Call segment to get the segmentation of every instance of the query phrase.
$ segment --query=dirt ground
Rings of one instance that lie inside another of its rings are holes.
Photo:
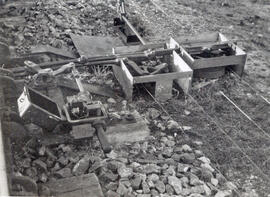
[[[161,40],[170,36],[177,38],[186,35],[194,35],[203,32],[218,31],[224,34],[229,38],[235,40],[242,49],[247,52],[248,56],[244,74],[240,80],[234,73],[228,73],[224,76],[199,89],[193,89],[189,95],[180,94],[162,105],[181,126],[189,126],[193,129],[177,134],[176,141],[181,144],[189,143],[192,147],[194,141],[199,140],[203,142],[202,150],[211,160],[213,164],[228,180],[232,181],[237,185],[240,196],[270,196],[270,130],[270,104],[265,101],[270,99],[270,2],[266,0],[191,0],[187,1],[181,0],[164,1],[160,0],[126,0],[129,18],[138,22],[146,39],[150,41]],[[8,27],[8,31],[0,32],[2,37],[6,37],[8,41],[14,45],[18,53],[22,53],[28,49],[28,45],[39,43],[45,43],[54,46],[61,45],[63,49],[74,50],[67,35],[71,28],[72,33],[91,35],[115,35],[112,29],[112,19],[116,14],[115,1],[109,1],[105,4],[97,1],[93,4],[83,5],[84,1],[80,1],[81,6],[75,6],[73,10],[66,10],[63,1],[52,1],[47,2],[48,9],[53,5],[58,6],[58,10],[51,10],[43,14],[45,19],[41,19],[39,26],[35,16],[44,9],[42,4],[36,6],[36,10],[27,12],[27,20],[28,26],[24,29]],[[163,111],[161,107],[156,103],[146,93],[139,90],[139,95],[135,100],[134,104],[142,114],[146,108],[154,107]],[[223,97],[221,91],[240,107],[254,122],[252,122]],[[160,131],[156,126],[152,125],[152,135],[157,135],[155,131]],[[52,24],[50,28],[46,27],[48,22]],[[23,31],[25,39],[20,38]],[[193,85],[199,84],[198,79]],[[169,131],[166,135],[173,136]],[[67,32],[61,32],[64,27]],[[59,17],[51,17],[52,14]],[[35,31],[29,31],[34,27]],[[21,14],[25,14],[21,9]],[[191,113],[186,114],[186,110]],[[27,33],[31,32],[32,36]]]

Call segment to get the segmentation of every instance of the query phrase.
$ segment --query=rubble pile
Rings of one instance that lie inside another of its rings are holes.
[[[127,143],[118,146],[110,153],[105,156],[100,152],[97,140],[86,146],[86,144],[78,146],[69,144],[62,144],[56,147],[47,147],[43,146],[33,149],[29,146],[23,158],[16,160],[18,173],[28,176],[40,184],[59,179],[91,173],[95,173],[98,177],[103,190],[107,197],[128,196],[139,196],[143,197],[158,196],[188,196],[192,197],[207,196],[214,196],[219,197],[233,195],[233,190],[237,188],[233,183],[229,182],[217,171],[211,166],[211,162],[200,150],[202,142],[196,141],[190,146],[186,144],[178,144],[174,137],[168,135],[163,132],[159,132],[155,137],[153,135],[143,142]],[[48,193],[49,188],[45,189]]]

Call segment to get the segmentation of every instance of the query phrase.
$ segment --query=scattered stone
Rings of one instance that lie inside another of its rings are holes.
[[[166,193],[170,195],[173,195],[174,193],[174,188],[170,185],[168,184],[164,187],[166,187]]]
[[[197,159],[204,163],[210,164],[210,159],[206,157],[205,158],[204,156],[199,158]]]
[[[189,176],[190,184],[191,185],[193,186],[202,185],[203,183],[196,175],[191,173]]]
[[[135,174],[133,178],[131,180],[131,185],[134,190],[138,190],[140,187],[142,180],[141,176],[136,174]]]
[[[169,120],[168,123],[167,128],[170,130],[174,129],[178,129],[179,128],[179,124],[175,121],[173,120]]]
[[[148,175],[148,177],[147,177],[149,181],[151,181],[155,183],[156,182],[159,180],[159,176],[156,174],[150,174],[152,175]]]
[[[160,115],[161,113],[161,112],[154,108],[148,108],[149,118],[153,120],[157,119]]]
[[[151,189],[151,196],[154,197],[159,197],[159,194],[157,190],[155,189]]]
[[[124,187],[126,186],[120,182],[119,183],[119,184],[116,192],[121,195],[126,195],[128,192],[128,188]]]
[[[231,196],[231,191],[218,191],[215,195],[215,197],[227,197]]]
[[[105,188],[108,190],[116,191],[118,187],[118,183],[113,182],[109,182],[111,183],[105,185]]]
[[[184,126],[182,127],[184,131],[187,131],[192,129],[192,127],[188,126]]]
[[[211,167],[209,163],[202,163],[201,166],[201,168],[203,168],[207,169],[212,172],[216,171],[214,170],[215,169]]]
[[[199,185],[197,186],[191,187],[190,189],[192,194],[196,194],[194,193],[199,194],[203,194],[204,192],[204,186],[203,185]]]
[[[222,174],[218,173],[216,175],[216,179],[218,180],[221,185],[222,185],[226,183],[226,179],[225,178]]]
[[[35,166],[43,172],[47,172],[47,164],[42,161],[39,159],[33,161],[33,165]]]
[[[173,153],[173,149],[169,147],[167,147],[163,150],[162,155],[163,156],[166,158],[170,158],[171,157]]]
[[[181,178],[180,179],[182,183],[182,186],[186,188],[189,187],[189,179],[185,176]]]
[[[236,190],[237,188],[237,187],[234,183],[230,182],[228,182],[227,181],[226,186],[229,190]]]
[[[192,152],[192,148],[188,145],[186,144],[182,146],[182,151],[186,153],[188,153]]]
[[[107,157],[111,159],[115,159],[119,156],[118,155],[113,149],[110,153],[106,154],[106,158]]]
[[[206,196],[211,196],[212,192],[210,188],[205,184],[203,185]]]
[[[187,195],[191,194],[191,189],[189,188],[183,188],[182,192],[180,193],[184,196],[189,196]]]
[[[193,163],[195,160],[195,154],[191,153],[183,153],[182,155],[181,153],[180,160],[181,161],[184,163],[189,164],[193,164]]]
[[[211,182],[211,180],[213,177],[213,175],[211,171],[205,168],[202,168],[201,171],[201,178],[200,176],[201,180],[202,180],[206,182]]]
[[[69,163],[69,159],[63,156],[61,156],[58,160],[58,161],[61,165],[65,166]]]
[[[45,155],[46,147],[44,145],[40,147],[38,151],[39,156],[44,156]]]
[[[174,189],[177,195],[178,193],[178,195],[181,194],[182,190],[182,184],[181,179],[180,181],[177,177],[171,176],[168,177],[168,182]]]
[[[102,171],[99,176],[100,179],[104,180],[104,182],[111,181],[109,182],[116,181],[118,179],[118,175],[116,174],[115,174],[109,170],[107,171]]]
[[[187,172],[190,168],[190,166],[188,164],[178,163],[177,170],[177,172],[182,173],[183,173]]]
[[[121,196],[117,193],[111,190],[110,190],[106,192],[105,196],[108,197],[119,197]]]
[[[146,175],[154,173],[159,174],[160,172],[160,167],[155,164],[145,164],[147,165],[143,166],[143,173],[148,174]]]
[[[194,152],[196,157],[200,157],[203,156],[203,152],[200,150],[195,150]]]
[[[184,114],[188,116],[189,114],[190,116],[191,112],[187,110],[184,110]]]
[[[133,173],[133,169],[132,168],[128,168],[124,166],[123,166],[119,168],[118,169],[118,173],[121,178],[126,178],[131,177]]]
[[[69,168],[64,168],[54,173],[55,177],[60,178],[64,178],[71,177],[72,176],[71,169]]]
[[[44,183],[46,183],[48,179],[48,176],[44,173],[42,173],[39,178],[40,181]]]
[[[212,185],[217,186],[218,184],[218,180],[214,178],[211,178],[211,181]]]
[[[146,194],[150,193],[150,189],[148,185],[144,180],[142,183],[142,185],[143,193]]]
[[[87,155],[85,156],[76,163],[72,170],[72,173],[77,176],[84,174],[88,169],[90,165],[90,157]]]
[[[155,184],[155,188],[160,192],[158,193],[164,193],[166,189],[165,186],[165,185],[162,181],[158,180]]]

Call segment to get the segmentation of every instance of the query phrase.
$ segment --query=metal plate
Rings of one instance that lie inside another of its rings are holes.
[[[94,57],[98,57],[102,56],[113,55],[112,50],[112,48],[123,45],[122,41],[119,38],[115,37],[111,37],[91,36],[82,36],[71,34],[70,35],[70,36],[80,56],[83,56],[87,58]]]

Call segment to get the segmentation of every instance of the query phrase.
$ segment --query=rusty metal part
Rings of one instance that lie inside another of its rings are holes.
[[[111,153],[112,147],[108,141],[108,140],[104,132],[106,129],[106,125],[104,121],[96,121],[92,124],[93,126],[96,130],[97,136],[104,152],[105,153],[109,153],[110,151]]]

